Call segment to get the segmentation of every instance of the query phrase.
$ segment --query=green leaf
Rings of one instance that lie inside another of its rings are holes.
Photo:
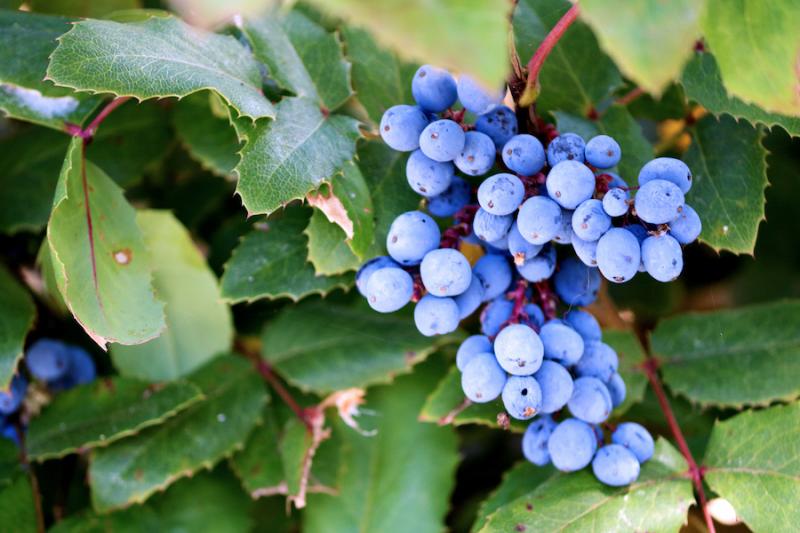
[[[268,66],[271,77],[283,88],[295,95],[311,99],[330,110],[336,110],[353,94],[350,85],[350,65],[344,58],[337,34],[327,32],[324,28],[298,11],[291,11],[283,15],[275,13],[245,23],[244,31],[253,48],[254,55]]]
[[[626,384],[626,399],[622,404],[614,409],[613,416],[618,417],[624,413],[632,406],[642,401],[647,387],[647,379],[642,369],[646,356],[639,341],[633,332],[625,330],[603,330],[603,341],[616,350],[619,360],[619,372]]]
[[[157,425],[202,399],[201,391],[191,383],[175,382],[162,385],[152,385],[138,380],[122,377],[114,377],[96,381],[58,395],[52,403],[46,407],[40,415],[32,419],[26,439],[27,456],[38,461],[60,457],[76,452],[109,445],[117,440],[137,434],[146,427]]]
[[[352,81],[358,100],[365,108],[371,121],[377,126],[386,110],[394,105],[412,102],[411,81],[417,68],[416,64],[404,62],[393,52],[381,47],[370,33],[360,28],[346,26],[341,30],[346,46],[346,56],[352,65]]]
[[[277,107],[276,121],[258,124],[247,136],[247,142],[241,152],[241,160],[234,170],[239,179],[237,190],[249,215],[264,213],[269,214],[292,200],[303,198],[307,193],[317,188],[324,182],[329,182],[342,171],[343,166],[353,158],[356,140],[359,136],[358,123],[355,119],[342,115],[332,114],[326,116],[314,101],[301,97],[283,98]]]
[[[153,16],[146,20],[127,23],[96,20],[86,20],[76,23],[70,31],[59,38],[59,44],[51,56],[46,76],[59,85],[96,93],[111,93],[117,96],[131,96],[141,99],[160,97],[182,97],[204,89],[214,90],[242,115],[254,120],[263,117],[274,117],[276,111],[261,91],[261,79],[256,60],[233,37],[214,34],[190,26],[176,18],[165,16]]]
[[[444,519],[448,508],[449,494],[453,487],[455,470],[458,460],[456,436],[452,428],[443,428],[418,422],[416,418],[427,392],[434,384],[440,373],[430,365],[424,365],[412,375],[400,378],[393,385],[371,389],[368,394],[368,406],[376,412],[376,434],[371,437],[364,436],[340,424],[343,443],[338,496],[312,495],[304,515],[304,531],[332,533],[354,531],[438,533],[444,529]]]
[[[6,482],[0,484],[0,516],[3,522],[3,526],[14,526],[7,530],[16,533],[33,533],[38,532],[36,512],[30,480],[24,473],[20,473]]]
[[[0,10],[0,109],[9,117],[32,122],[63,131],[65,122],[82,124],[100,102],[100,98],[73,94],[67,89],[54,87],[52,83],[44,81],[49,56],[55,47],[57,37],[70,29],[70,19],[62,17],[39,15],[21,11]]]
[[[346,289],[352,285],[352,275],[344,275],[328,277],[316,276],[313,266],[307,262],[307,239],[302,233],[308,222],[310,212],[304,209],[293,208],[285,210],[281,217],[268,221],[262,229],[256,229],[246,235],[225,266],[221,282],[222,297],[233,303],[245,301],[249,302],[263,298],[275,299],[283,297],[296,301],[311,294],[324,295],[337,288]]]
[[[104,512],[143,502],[156,491],[162,490],[181,477],[189,476],[203,468],[210,468],[218,461],[240,448],[259,419],[266,395],[262,382],[246,360],[230,356],[225,356],[216,359],[194,373],[189,380],[200,388],[206,398],[159,425],[146,429],[137,435],[117,442],[108,447],[93,450],[89,470],[89,481],[92,491],[92,502],[96,511]]]
[[[553,475],[556,470],[551,466],[539,467],[527,461],[521,461],[506,471],[500,484],[481,504],[478,511],[478,515],[471,529],[473,531],[478,531],[485,525],[489,516],[505,505],[528,493]]]
[[[596,135],[605,134],[614,137],[620,145],[622,152],[622,158],[617,168],[620,174],[630,185],[634,185],[641,167],[653,158],[653,147],[645,137],[640,126],[624,106],[612,105],[602,115],[598,120],[594,121],[559,111],[552,112],[556,119],[558,129],[562,132],[576,132],[587,140]]]
[[[388,0],[380,2],[366,2],[355,0],[313,0],[320,8],[370,30],[377,40],[392,48],[406,58],[437,65],[459,72],[469,72],[490,86],[499,85],[507,76],[507,7],[490,0]],[[433,29],[431,21],[442,21]]]
[[[800,510],[797,506],[785,504],[794,499],[800,490],[800,447],[800,404],[795,403],[790,405],[772,407],[762,411],[747,411],[725,421],[718,421],[714,427],[703,464],[706,468],[705,480],[713,490],[732,504],[738,516],[754,531],[792,531],[800,519]]]
[[[704,36],[717,61],[727,90],[745,102],[752,102],[768,111],[800,116],[800,100],[798,96],[798,86],[800,75],[798,71],[798,44],[796,38],[796,30],[800,25],[800,6],[793,0],[762,2],[755,0],[707,0],[706,15],[702,22]]]
[[[764,190],[767,185],[766,168],[766,151],[761,144],[762,133],[745,122],[738,122],[728,116],[723,115],[718,119],[708,116],[699,121],[695,128],[691,146],[684,156],[684,160],[693,173],[694,183],[687,196],[687,202],[699,213],[703,226],[700,239],[716,250],[727,250],[737,253],[753,254],[759,225],[764,218]]]
[[[212,110],[210,99],[214,95],[205,93],[195,93],[178,102],[172,114],[175,131],[180,141],[192,157],[198,161],[204,168],[216,174],[224,177],[231,176],[234,168],[239,161],[240,144],[235,131],[230,125],[227,115],[223,117],[217,116]]]
[[[169,211],[145,210],[138,213],[136,219],[143,232],[150,265],[153,270],[153,285],[156,292],[166,304],[165,310],[167,327],[158,338],[136,346],[113,345],[111,350],[112,360],[121,374],[151,381],[173,379],[190,373],[218,354],[230,349],[233,337],[232,317],[228,305],[221,300],[218,282],[188,232]]]
[[[0,390],[6,390],[16,370],[18,363],[22,356],[25,338],[32,326],[36,315],[36,309],[30,295],[1,264],[0,267],[0,311]]]
[[[330,276],[356,270],[360,264],[359,258],[355,256],[347,244],[345,232],[337,225],[329,221],[321,211],[315,209],[304,232],[308,239],[308,261],[311,262],[317,275]]]
[[[769,127],[778,126],[782,127],[790,134],[794,136],[800,136],[800,118],[774,113],[769,113],[756,105],[746,103],[739,98],[728,94],[723,84],[717,61],[711,53],[696,53],[691,61],[687,64],[682,76],[681,82],[689,99],[697,102],[714,114],[719,115],[724,113],[729,114],[738,119],[744,119],[753,124],[762,124]]]
[[[165,326],[163,307],[156,299],[152,289],[148,262],[142,235],[136,223],[134,210],[127,202],[118,186],[100,169],[84,159],[81,139],[73,138],[67,152],[55,196],[47,234],[51,257],[59,291],[76,319],[92,339],[104,348],[109,341],[127,344],[141,343],[156,337]]]
[[[28,2],[33,11],[65,15],[69,15],[74,17],[95,18],[100,18],[115,11],[136,9],[141,7],[141,2],[138,0],[33,0]]]
[[[662,378],[672,390],[699,404],[729,407],[740,407],[744,405],[766,405],[775,400],[796,398],[800,393],[800,384],[797,379],[800,372],[800,301],[790,300],[709,313],[691,313],[662,321],[652,335],[652,348],[661,361]]]
[[[590,29],[580,21],[576,21],[558,42],[545,62],[540,73],[541,93],[537,100],[537,111],[560,110],[582,116],[611,94],[613,90],[622,84],[620,74],[611,59],[603,53]],[[572,4],[564,0],[520,0],[514,13],[513,30],[517,53],[522,63],[526,64],[552,28]]]
[[[528,531],[628,531],[675,532],[686,522],[686,514],[694,499],[690,480],[685,475],[687,464],[679,452],[663,439],[658,439],[653,457],[643,465],[638,480],[629,486],[616,488],[601,484],[588,469],[569,474],[558,474],[525,495],[499,508],[480,531],[484,533],[514,531],[520,524]]]
[[[355,304],[344,304],[317,300],[286,308],[266,326],[263,336],[263,357],[279,371],[283,377],[302,390],[323,394],[352,387],[364,387],[372,384],[390,382],[395,375],[409,372],[413,365],[423,360],[439,346],[455,341],[461,335],[457,334],[427,339],[418,333],[409,312],[394,314],[380,314],[373,311],[360,298]]]
[[[670,81],[678,77],[691,52],[693,43],[700,35],[700,21],[705,3],[692,0],[684,0],[665,2],[658,0],[638,0],[620,5],[611,0],[583,0],[581,4],[581,16],[592,26],[603,48],[615,61],[626,76],[651,93],[660,94]]]

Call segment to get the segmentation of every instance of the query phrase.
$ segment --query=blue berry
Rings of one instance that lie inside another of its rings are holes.
[[[416,305],[414,311],[414,318],[417,328],[423,335],[428,336],[441,335],[453,332],[457,329],[459,322],[459,308],[452,298],[441,298],[427,294]]]
[[[51,339],[43,338],[38,340],[31,345],[26,352],[25,357],[25,362],[31,374],[37,379],[47,382],[53,381],[59,379],[68,371],[70,358],[67,347],[63,342]]]
[[[689,244],[695,241],[699,236],[702,230],[702,223],[696,211],[688,204],[684,204],[680,214],[677,218],[669,223],[669,234],[681,244]]]
[[[642,425],[632,422],[627,422],[619,425],[612,435],[610,440],[615,444],[619,444],[630,450],[635,456],[639,463],[643,463],[649,460],[652,456],[654,452],[654,442],[652,437],[648,431]]]
[[[572,396],[568,402],[568,407],[571,414],[577,418],[591,424],[598,424],[607,420],[613,408],[610,395],[606,386],[601,380],[593,377],[580,377],[574,381],[574,388]]]
[[[599,271],[595,268],[591,268],[573,259],[568,259],[562,262],[560,270],[554,275],[554,285],[557,294],[566,305],[587,306],[596,300],[601,281]]]
[[[504,406],[509,415],[514,418],[520,420],[528,420],[534,417],[540,410],[542,403],[542,391],[536,379],[530,376],[510,376],[507,380],[502,392],[502,398]]]
[[[611,177],[608,183],[608,188],[620,188],[624,190],[628,190],[629,188],[628,183],[617,174],[613,172],[606,171],[602,171],[601,174]]]
[[[490,302],[483,310],[480,316],[481,328],[481,332],[485,335],[492,337],[496,336],[504,324],[510,319],[513,309],[513,302],[499,297]]]
[[[564,133],[550,141],[547,150],[547,159],[550,166],[554,167],[559,163],[563,161],[573,161],[579,163],[584,163],[585,142],[579,135],[572,133]]]
[[[471,266],[465,256],[457,250],[449,248],[443,248],[430,251],[424,257],[420,266],[420,273],[421,279],[427,291],[435,296],[456,296],[466,291],[470,285],[472,278]]]
[[[590,169],[579,161],[565,160],[555,165],[550,171],[546,179],[546,187],[548,195],[562,207],[566,209],[573,210],[583,202],[591,198],[594,193],[596,184],[595,176]]]
[[[492,111],[478,117],[475,124],[475,129],[489,136],[495,144],[497,150],[501,150],[504,145],[517,133],[517,120],[513,111],[505,106],[501,106]]]
[[[469,203],[472,185],[460,178],[454,175],[449,186],[443,193],[428,199],[428,211],[435,216],[445,218],[453,216],[461,209]]]
[[[545,154],[544,149],[540,141],[534,136],[527,134],[520,134],[512,137],[504,146],[501,152],[503,161],[509,169],[518,174],[526,176],[532,176],[539,172],[543,167],[545,162]]]
[[[556,264],[556,251],[552,246],[548,246],[536,256],[520,265],[517,265],[517,270],[522,277],[531,282],[535,283],[550,278],[555,270]]]
[[[598,135],[589,140],[586,144],[585,149],[585,157],[587,162],[597,168],[601,169],[605,169],[613,167],[618,164],[621,158],[621,149],[618,143],[611,137],[607,135]]]
[[[580,420],[570,418],[560,422],[552,432],[548,441],[548,451],[553,465],[559,470],[565,472],[571,472],[579,470],[590,464],[597,448],[597,440],[594,431],[590,425]]]
[[[542,398],[541,406],[539,410],[542,413],[553,413],[559,410],[565,406],[572,395],[573,389],[573,380],[568,371],[561,365],[553,361],[545,360],[537,372],[533,376],[540,386]]]
[[[7,415],[11,414],[18,410],[22,403],[27,391],[28,382],[20,375],[15,375],[11,381],[10,388],[7,392],[0,391],[0,414]]]
[[[455,80],[449,72],[443,69],[429,65],[423,65],[417,71],[412,80],[412,95],[419,106],[425,111],[435,113],[441,112],[452,106],[457,98],[457,89]]]
[[[442,162],[446,162],[453,161],[460,153],[463,149],[465,144],[465,134],[460,125],[453,121],[448,119],[441,119],[433,122],[426,126],[420,135],[419,140],[419,146],[421,151],[429,158],[435,161]]]
[[[508,250],[511,254],[516,265],[521,265],[537,256],[541,250],[543,245],[531,243],[524,238],[519,231],[516,223],[514,221],[508,235]]]
[[[424,256],[430,251],[438,248],[441,236],[440,231],[436,223],[430,216],[418,211],[409,211],[398,216],[392,223],[389,229],[386,246],[390,256],[396,261],[405,266],[410,266],[419,264]]]
[[[689,191],[692,185],[692,175],[690,170],[687,165],[680,160],[668,157],[660,157],[652,160],[643,166],[638,177],[639,185],[642,186],[653,180],[666,180],[676,185],[685,194]]]
[[[457,350],[456,359],[456,365],[459,371],[463,371],[466,365],[477,355],[481,353],[492,353],[492,343],[486,335],[472,335],[463,341]]]
[[[413,294],[413,279],[407,272],[397,267],[385,267],[376,271],[371,275],[367,284],[367,300],[371,308],[382,313],[387,313],[399,310],[409,302]]]
[[[626,229],[622,228],[611,228],[599,239],[596,251],[598,267],[605,278],[617,283],[622,283],[631,280],[637,272],[641,262],[641,249],[637,237]]]
[[[502,329],[497,335],[494,344],[494,351],[498,362],[505,371],[513,375],[530,375],[536,372],[542,364],[544,350],[542,343],[536,332],[528,326],[520,324],[511,324]]]
[[[480,207],[475,215],[473,223],[473,229],[476,235],[482,240],[486,242],[490,242],[497,241],[505,237],[510,229],[513,222],[513,216],[509,215],[494,215]]]
[[[399,267],[399,264],[387,256],[378,256],[364,263],[359,269],[355,278],[355,282],[358,290],[363,297],[367,298],[367,286],[369,279],[374,272],[382,268],[389,267]]]
[[[543,196],[533,196],[524,202],[520,208],[517,217],[517,227],[523,238],[534,244],[544,244],[551,240],[560,231],[562,220],[562,212],[557,203]]]
[[[684,195],[676,185],[668,181],[662,180],[651,180],[641,186],[634,199],[636,214],[645,222],[653,224],[663,224],[671,222],[678,217],[685,202]]]
[[[683,266],[683,261],[682,250],[677,240],[667,234],[649,236],[642,244],[641,249],[642,261],[647,272],[655,279],[662,282],[668,282],[677,278],[681,273]]]
[[[480,279],[473,273],[471,276],[471,281],[468,289],[454,298],[454,299],[459,308],[459,315],[460,319],[466,318],[476,311],[484,300],[484,290]]]
[[[582,263],[590,267],[597,267],[597,249],[598,241],[585,241],[574,234],[573,235],[571,241],[574,251]]]
[[[474,356],[465,366],[462,372],[461,381],[463,392],[468,399],[476,403],[485,403],[494,400],[501,394],[507,379],[506,374],[498,364],[492,353],[481,353]]]
[[[565,321],[574,329],[578,332],[585,342],[602,340],[602,331],[600,325],[592,314],[586,311],[580,310],[570,310],[565,317]]]
[[[640,245],[640,248],[645,239],[649,237],[649,233],[647,229],[643,225],[637,224],[631,224],[623,227],[633,234],[637,239]],[[641,261],[638,270],[640,272],[646,272],[643,261]]]
[[[516,211],[524,199],[525,191],[524,185],[519,178],[511,174],[501,173],[492,176],[483,181],[478,190],[478,200],[482,209],[494,215],[508,215]]]
[[[584,342],[581,336],[571,327],[560,321],[549,321],[543,325],[540,331],[540,335],[544,348],[544,354],[546,358],[557,361],[566,366],[571,366],[579,361],[584,352]]]
[[[382,117],[380,125],[380,133],[383,140],[394,150],[407,152],[418,148],[420,135],[428,124],[428,118],[419,107],[407,105],[397,105],[388,109]]]
[[[532,463],[538,466],[546,466],[550,461],[550,457],[547,444],[551,434],[557,425],[550,416],[543,416],[536,419],[527,427],[522,439],[522,449],[524,457]]]
[[[626,385],[621,375],[615,372],[606,384],[612,401],[612,406],[615,408],[622,404],[625,399],[627,390]]]
[[[562,244],[567,244],[571,242],[574,235],[572,228],[572,220],[574,213],[574,211],[562,209],[561,224],[559,229],[553,237],[552,241]]]
[[[534,304],[526,304],[523,308],[524,313],[528,316],[524,323],[535,329],[537,331],[541,328],[545,321],[544,313],[538,305]]]
[[[456,167],[467,175],[476,176],[482,175],[486,173],[493,167],[496,157],[496,149],[492,140],[486,134],[476,131],[470,131],[465,134],[465,141],[463,149],[454,160]]]
[[[483,285],[485,301],[492,300],[506,292],[512,280],[512,273],[511,268],[506,257],[499,255],[485,255],[476,262],[473,268],[473,272],[479,279]]]
[[[585,344],[583,355],[577,363],[575,369],[577,376],[582,377],[594,377],[604,382],[608,382],[618,369],[618,357],[615,351],[608,345],[599,341],[592,341]]]
[[[598,450],[592,462],[592,469],[595,476],[598,480],[606,485],[616,487],[625,486],[634,482],[639,477],[640,465],[633,453],[626,448],[617,444],[611,444],[602,447]]]
[[[467,75],[460,75],[457,85],[457,90],[458,98],[466,110],[478,115],[483,115],[495,109],[501,105],[503,96],[502,92],[498,91],[494,93],[488,91],[477,81],[473,78]]]
[[[96,378],[96,369],[95,364],[88,352],[81,348],[76,346],[71,346],[67,348],[70,355],[69,370],[66,375],[51,384],[51,390],[63,390],[70,389],[76,386],[89,383]]]
[[[417,193],[428,198],[436,196],[445,192],[451,184],[454,174],[454,168],[452,163],[448,162],[438,162],[431,159],[424,155],[421,150],[415,150],[408,159],[406,167],[406,175],[409,186]]]
[[[629,195],[627,191],[617,187],[615,187],[608,190],[608,191],[603,198],[602,203],[604,211],[611,217],[616,217],[624,215],[628,210],[628,203]]]
[[[596,199],[588,199],[580,204],[576,209],[572,217],[572,228],[575,235],[581,239],[587,241],[594,241],[599,239],[611,226],[611,219],[605,212],[603,208],[602,202]]]

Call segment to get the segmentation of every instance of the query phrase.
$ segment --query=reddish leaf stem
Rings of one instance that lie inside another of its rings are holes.
[[[715,527],[712,519],[707,509],[707,500],[703,485],[704,469],[697,464],[690,450],[672,409],[657,372],[658,362],[655,358],[649,356],[642,366],[645,373],[657,398],[658,402],[681,452],[689,466],[689,475],[699,498],[699,502],[709,533],[715,533]]]
[[[305,409],[300,406],[288,390],[278,378],[270,365],[259,356],[251,357],[257,370],[262,377],[274,390],[282,400],[306,426],[309,431],[313,432],[313,425]]]
[[[627,93],[616,100],[616,104],[624,106],[629,104],[641,96],[645,94],[643,89],[636,87]]]
[[[91,140],[101,123],[116,109],[131,99],[131,97],[120,97],[113,100],[106,105],[90,123],[86,128],[81,128],[78,125],[66,123],[65,127],[66,131],[72,135],[83,139],[85,144]]]
[[[528,76],[525,90],[520,100],[520,105],[526,107],[533,103],[538,95],[539,89],[538,77],[541,69],[545,61],[555,46],[562,37],[566,31],[577,18],[579,9],[577,1],[562,17],[555,25],[541,43],[527,65]]]

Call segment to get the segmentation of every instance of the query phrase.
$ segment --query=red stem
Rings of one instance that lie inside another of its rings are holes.
[[[715,533],[715,526],[706,506],[707,500],[703,485],[703,468],[698,466],[690,450],[672,409],[657,372],[658,362],[655,358],[649,357],[642,366],[657,398],[658,402],[681,452],[689,466],[689,474],[698,496],[702,512],[708,529],[710,533]]]
[[[91,140],[101,123],[116,109],[131,99],[131,97],[120,97],[113,100],[106,105],[90,123],[86,128],[80,128],[79,126],[72,124],[66,124],[65,127],[66,131],[72,135],[82,138],[86,143]]]
[[[642,88],[636,87],[627,93],[616,100],[616,104],[624,106],[629,104],[644,94],[645,94]]]
[[[271,366],[260,357],[254,357],[253,360],[257,370],[262,377],[275,391],[282,400],[307,427],[309,431],[313,430],[312,424],[306,415],[306,411],[300,406],[283,384],[274,373]]]

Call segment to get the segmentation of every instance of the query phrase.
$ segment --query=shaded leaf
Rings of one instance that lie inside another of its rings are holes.
[[[233,37],[215,34],[198,29],[170,16],[152,16],[145,20],[126,23],[96,20],[84,20],[74,24],[73,28],[59,39],[59,44],[51,56],[46,76],[59,85],[96,93],[111,93],[118,96],[131,96],[141,99],[157,97],[182,97],[204,89],[214,90],[242,115],[254,119],[274,116],[276,111],[260,90],[261,79],[256,60]]]
[[[626,399],[622,404],[614,409],[613,416],[618,417],[625,413],[631,406],[642,401],[647,387],[647,379],[642,368],[646,356],[639,341],[631,331],[613,330],[604,330],[603,335],[603,341],[616,350],[619,360],[619,372],[626,384]]]
[[[7,530],[16,533],[34,533],[38,531],[36,513],[31,484],[29,478],[21,472],[6,483],[0,484],[0,516],[3,520],[3,525],[13,525],[13,529]]]
[[[188,374],[208,361],[217,354],[230,349],[233,337],[232,317],[229,307],[221,300],[218,282],[188,232],[169,211],[145,210],[137,213],[136,219],[143,232],[150,265],[153,270],[153,285],[157,294],[166,304],[165,313],[167,327],[158,338],[136,346],[113,345],[111,351],[113,362],[121,374],[153,381],[172,379]]]
[[[163,305],[154,297],[143,237],[135,221],[135,212],[125,199],[122,192],[104,172],[90,162],[83,160],[81,139],[74,137],[68,149],[55,195],[47,235],[53,267],[59,291],[73,315],[92,339],[104,348],[108,342],[131,344],[144,342],[157,336],[165,326]]]
[[[102,379],[58,395],[53,402],[46,407],[40,415],[32,419],[26,439],[26,446],[29,457],[38,461],[59,457],[82,450],[109,445],[117,440],[136,434],[146,427],[156,425],[202,399],[200,389],[188,382],[173,382],[161,386],[123,377]]]
[[[708,313],[691,313],[662,321],[652,334],[652,349],[660,359],[663,378],[672,390],[699,404],[732,407],[747,405],[765,405],[775,400],[796,398],[800,393],[800,384],[796,378],[800,372],[800,301],[791,300]]]
[[[308,239],[308,261],[312,264],[317,275],[330,276],[356,270],[360,264],[359,258],[354,255],[347,243],[344,231],[337,225],[329,221],[321,211],[315,209],[304,232]]]
[[[224,356],[214,360],[191,375],[188,379],[202,390],[205,399],[159,425],[147,429],[135,436],[119,441],[108,447],[95,449],[92,453],[89,471],[89,481],[92,491],[92,502],[96,511],[104,512],[142,502],[155,492],[163,489],[182,477],[190,476],[201,469],[211,467],[218,461],[241,447],[260,417],[262,407],[267,398],[262,382],[246,360],[230,356]]]
[[[747,411],[725,421],[718,421],[714,427],[703,464],[706,468],[705,480],[713,490],[732,504],[738,516],[754,531],[792,531],[800,518],[800,510],[795,506],[786,503],[795,500],[800,488],[800,404],[795,403],[790,405],[772,407],[762,411]]]
[[[211,96],[205,93],[198,93],[189,96],[179,102],[176,106],[172,115],[174,128],[178,137],[191,156],[197,160],[204,168],[221,176],[230,176],[239,159],[240,144],[235,131],[231,126],[227,117],[221,117],[214,114],[209,100]]]
[[[29,293],[13,277],[4,267],[0,265],[0,309],[0,390],[7,390],[11,380],[16,371],[18,363],[22,356],[25,338],[32,326],[36,315],[36,309]]]
[[[737,122],[729,116],[724,115],[717,119],[708,115],[696,124],[691,145],[683,158],[693,173],[694,183],[685,200],[697,211],[701,219],[703,227],[700,239],[716,250],[727,250],[737,253],[753,254],[759,225],[764,218],[764,190],[767,185],[766,168],[766,151],[761,144],[762,133],[745,122]]]
[[[478,531],[485,525],[488,517],[500,508],[522,496],[528,493],[552,476],[557,471],[550,465],[541,468],[527,461],[521,461],[505,472],[499,485],[480,505],[476,519],[471,529],[473,531]]]

